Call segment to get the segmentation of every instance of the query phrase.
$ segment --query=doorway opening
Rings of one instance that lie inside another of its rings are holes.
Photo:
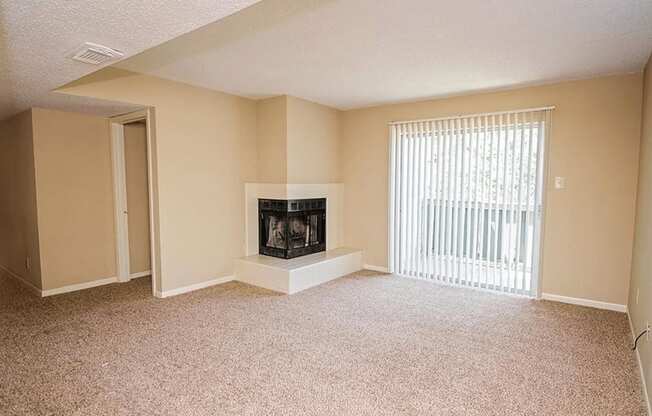
[[[143,110],[109,119],[111,124],[114,196],[116,248],[116,263],[118,282],[125,282],[142,277],[151,277],[153,295],[158,294],[158,273],[155,253],[155,229],[153,205],[152,135],[150,127],[150,110]]]

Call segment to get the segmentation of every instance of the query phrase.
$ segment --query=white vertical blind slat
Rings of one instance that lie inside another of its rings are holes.
[[[456,277],[459,276],[459,268],[460,264],[457,260],[460,235],[459,230],[460,220],[459,216],[460,212],[460,198],[461,164],[462,166],[461,151],[462,141],[460,138],[459,119],[455,119],[453,124],[454,144],[454,155],[455,159],[454,172],[453,197],[453,212],[454,218],[451,238],[453,242],[450,260],[452,263],[453,274],[452,279],[455,284]]]
[[[414,135],[414,127],[411,123],[408,127],[408,140],[410,143],[410,175],[409,179],[410,183],[410,196],[408,214],[410,216],[409,225],[410,229],[408,243],[408,251],[407,255],[409,256],[408,269],[410,274],[414,276],[415,272],[416,246],[415,242],[417,237],[415,230],[415,217],[414,213],[416,202],[415,182],[417,165],[414,161],[416,158],[416,153]]]
[[[437,187],[435,197],[433,203],[435,206],[435,235],[433,235],[435,247],[433,255],[434,255],[434,272],[436,280],[441,280],[441,271],[442,269],[440,260],[441,258],[440,251],[442,246],[443,236],[442,228],[441,224],[443,191],[444,181],[444,164],[445,142],[442,133],[442,124],[441,120],[436,122],[437,131],[436,135],[437,139],[437,168],[436,172],[437,176]]]
[[[397,143],[395,148],[397,152],[396,159],[397,163],[396,168],[397,176],[394,181],[398,184],[396,194],[398,199],[396,202],[396,214],[394,223],[397,242],[395,246],[394,260],[395,268],[399,274],[403,273],[404,269],[401,264],[402,254],[404,252],[403,241],[404,227],[402,219],[403,205],[405,200],[404,189],[404,180],[405,176],[403,173],[404,166],[403,157],[403,149],[405,141],[402,138],[402,126],[398,126],[396,131]]]
[[[441,256],[444,268],[444,281],[448,282],[451,274],[450,269],[450,265],[448,261],[449,251],[451,244],[452,222],[451,193],[453,176],[452,169],[453,165],[452,150],[452,142],[450,126],[452,121],[446,119],[444,128],[446,141],[446,149],[445,153],[446,161],[446,170],[444,174],[444,180],[446,180],[446,185],[444,189],[444,193],[442,200],[445,210],[443,219],[443,225],[445,228],[443,236],[444,238],[443,252]]]
[[[395,225],[396,192],[396,175],[389,175],[390,192],[389,193],[389,214],[388,247],[389,251],[388,262],[388,268],[391,273],[395,271],[394,265],[395,257]],[[396,153],[397,155],[396,147],[398,142],[396,136],[397,126],[392,125],[390,128],[390,139],[389,170],[390,172],[396,168]]]
[[[534,136],[535,128],[534,128],[536,116],[535,114],[531,114],[530,123],[528,127],[528,140],[527,163],[526,172],[528,177],[531,177],[533,164],[535,160],[533,156],[535,149]],[[528,181],[526,191],[526,227],[528,227],[533,218],[531,207],[535,202],[533,198],[531,181]],[[526,242],[526,250],[528,253],[524,262],[523,278],[525,278],[525,272],[531,265],[529,261],[530,258],[529,253],[531,251],[531,245],[532,241],[529,237]]]
[[[511,174],[508,199],[509,199],[507,211],[509,223],[508,227],[507,250],[506,260],[507,264],[508,289],[511,293],[515,291],[515,277],[513,270],[512,254],[516,244],[513,237],[513,229],[515,222],[515,217],[514,215],[516,208],[514,200],[516,183],[516,160],[518,156],[516,152],[517,144],[517,134],[518,118],[519,114],[514,114],[510,129],[511,137],[510,149],[511,157]]]
[[[457,122],[456,119],[451,121],[450,125],[451,147],[451,162],[452,160],[451,172],[452,180],[450,192],[450,213],[451,217],[450,236],[450,242],[448,256],[447,260],[450,265],[450,272],[449,279],[450,283],[455,283],[454,280],[456,273],[457,264],[454,260],[456,254],[457,240],[457,232],[456,230],[458,225],[457,198],[458,185],[457,185],[459,173],[458,174],[459,157],[459,143],[456,126]]]
[[[410,197],[408,190],[409,177],[408,173],[409,169],[408,157],[409,153],[409,140],[406,139],[406,126],[401,124],[401,134],[402,150],[401,155],[402,159],[401,170],[401,181],[402,185],[401,192],[402,198],[400,202],[402,207],[401,218],[401,223],[400,227],[401,231],[401,238],[402,242],[401,247],[401,256],[400,260],[401,268],[401,274],[407,274],[408,272],[407,266],[408,252],[408,247],[407,243],[408,237],[408,220],[408,201]]]
[[[412,156],[411,150],[412,146],[412,140],[410,139],[408,126],[404,126],[403,136],[404,138],[404,154],[403,159],[405,163],[404,169],[405,192],[404,211],[403,215],[404,223],[404,249],[403,251],[404,273],[408,274],[411,269],[409,262],[411,258],[411,235],[410,231],[411,209],[411,204],[410,202],[413,198],[411,191],[411,182],[412,174],[411,174],[413,165],[410,161]]]
[[[428,224],[429,212],[427,204],[427,191],[430,184],[429,152],[429,148],[431,141],[428,135],[427,122],[422,123],[423,147],[423,168],[422,172],[423,176],[421,195],[422,195],[422,201],[420,204],[420,208],[422,212],[421,235],[421,261],[422,277],[427,279],[428,275],[427,263],[428,259],[427,243],[428,245]]]
[[[393,233],[395,241],[393,245],[390,249],[389,255],[392,259],[393,268],[390,268],[390,272],[395,273],[401,273],[399,259],[400,261],[400,245],[401,223],[400,219],[401,201],[401,145],[402,141],[400,137],[400,126],[396,125],[393,133],[395,138],[394,146],[390,147],[390,152],[395,151],[393,168],[396,175],[389,175],[394,177],[393,181],[395,186],[394,193],[395,200],[394,203],[394,210]]]
[[[433,121],[428,122],[429,138],[429,148],[428,152],[430,161],[429,184],[427,202],[426,206],[428,211],[427,224],[427,242],[426,246],[427,270],[427,277],[433,279],[433,255],[432,255],[434,240],[434,207],[433,203],[436,186],[435,181],[435,162],[436,142],[434,132]]]
[[[521,248],[523,240],[523,187],[523,181],[527,181],[527,176],[522,173],[525,169],[524,161],[525,163],[527,148],[526,143],[528,140],[525,131],[530,119],[529,114],[525,113],[522,118],[523,128],[519,129],[520,133],[520,147],[519,152],[520,156],[519,160],[518,179],[517,219],[518,223],[516,227],[516,236],[517,240],[516,249],[516,258],[514,266],[515,270],[514,274],[514,278],[517,282],[517,290],[525,290],[525,280],[522,271],[525,269],[520,265],[521,261]]]
[[[499,226],[502,232],[499,237],[499,257],[498,259],[500,267],[500,287],[504,292],[507,287],[508,273],[505,273],[506,266],[505,245],[505,234],[507,231],[507,208],[508,171],[509,137],[509,128],[506,128],[505,122],[509,126],[509,121],[510,114],[500,115],[500,128],[503,145],[503,157],[501,166],[502,170],[502,187],[500,191],[501,202],[500,213],[500,222]],[[504,118],[508,119],[505,121]]]
[[[480,270],[479,263],[478,246],[479,246],[481,193],[482,175],[481,169],[482,155],[481,150],[482,142],[480,134],[481,124],[481,119],[474,116],[472,126],[474,132],[475,150],[475,156],[476,172],[474,180],[474,190],[473,205],[474,209],[473,226],[473,230],[472,253],[472,267],[473,275],[472,282],[474,287],[479,285]]]
[[[416,123],[414,127],[415,155],[416,167],[414,181],[414,186],[415,198],[413,206],[414,212],[414,229],[413,233],[414,255],[414,273],[415,277],[418,277],[420,272],[420,229],[421,219],[420,204],[421,198],[420,191],[420,187],[422,179],[421,171],[422,167],[421,150],[422,138],[418,123]]]
[[[398,152],[397,157],[398,162],[397,167],[400,177],[398,177],[396,181],[399,185],[397,193],[399,199],[397,202],[397,216],[395,220],[396,233],[398,234],[398,246],[395,255],[395,262],[401,275],[405,270],[403,261],[405,250],[404,242],[405,240],[405,228],[403,218],[405,210],[405,202],[406,198],[405,189],[405,176],[404,171],[406,166],[404,153],[405,149],[405,140],[403,140],[402,132],[403,126],[398,126],[397,135],[399,142],[396,147]]]
[[[411,228],[412,244],[412,266],[413,276],[418,277],[418,259],[419,255],[418,246],[418,219],[419,185],[419,171],[420,167],[419,152],[419,148],[420,142],[417,130],[418,126],[416,124],[412,126],[411,132],[413,145],[413,161],[414,167],[412,179],[412,188],[414,197],[412,203],[412,230]]]
[[[475,169],[475,173],[473,176],[473,198],[469,204],[469,209],[472,209],[472,227],[470,243],[469,259],[471,262],[471,279],[470,286],[476,286],[478,277],[478,232],[479,216],[480,178],[480,135],[478,131],[480,127],[477,123],[479,117],[473,117],[471,120],[471,132],[472,144],[471,149],[475,149],[471,154],[473,158],[473,162]]]
[[[497,225],[498,219],[498,208],[497,204],[498,196],[498,189],[500,152],[500,135],[496,133],[496,116],[491,116],[491,142],[492,150],[491,159],[492,165],[496,164],[496,168],[491,167],[491,174],[497,176],[494,181],[492,177],[491,193],[488,198],[491,202],[491,221],[490,223],[491,231],[489,235],[489,242],[488,246],[490,251],[489,257],[490,261],[491,279],[491,285],[496,287],[496,248],[498,244],[498,229]],[[496,148],[495,157],[493,152],[494,144]]]
[[[472,137],[468,129],[468,118],[461,120],[463,138],[463,149],[462,154],[464,162],[462,172],[463,178],[462,185],[462,210],[461,214],[463,219],[461,230],[461,254],[460,259],[463,263],[463,270],[462,281],[468,285],[471,283],[469,277],[470,274],[468,257],[470,240],[471,239],[470,230],[470,203],[470,189],[473,170],[472,161],[472,154],[466,151],[472,147]]]
[[[423,277],[423,260],[424,256],[423,243],[424,239],[423,226],[424,221],[423,214],[424,214],[423,205],[424,198],[423,197],[426,177],[424,173],[426,161],[424,147],[426,139],[424,135],[423,123],[418,123],[419,147],[418,159],[419,161],[419,174],[417,179],[418,191],[419,196],[417,206],[417,222],[418,226],[417,231],[417,251],[418,255],[417,272],[417,277]]]
[[[481,189],[481,197],[480,201],[481,213],[479,230],[480,228],[479,242],[480,240],[479,256],[481,260],[481,279],[479,279],[479,288],[483,284],[486,286],[488,282],[488,263],[484,257],[486,252],[487,246],[484,242],[487,235],[488,235],[485,231],[488,224],[488,217],[484,214],[488,213],[488,206],[486,202],[488,199],[488,188],[487,184],[491,182],[486,179],[487,171],[487,149],[491,152],[491,144],[488,138],[488,132],[487,128],[488,124],[488,116],[481,117],[482,129],[482,163],[481,163],[483,175]]]
[[[519,140],[519,156],[518,179],[516,218],[517,222],[516,227],[516,243],[514,273],[515,284],[517,291],[521,291],[525,289],[524,283],[520,269],[520,259],[522,244],[522,233],[523,205],[522,201],[523,193],[524,167],[525,154],[524,153],[526,148],[525,145],[526,140],[525,131],[527,124],[528,113],[524,113],[522,118],[519,130],[520,137]]]

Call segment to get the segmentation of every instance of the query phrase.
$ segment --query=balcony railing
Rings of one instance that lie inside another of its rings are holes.
[[[418,269],[432,278],[453,283],[489,288],[493,286],[506,286],[511,290],[517,292],[530,290],[530,276],[532,272],[533,245],[531,236],[535,229],[535,219],[536,211],[533,205],[519,204],[500,204],[483,201],[456,201],[427,198],[414,205],[419,206],[422,227],[416,231],[417,242],[410,245],[415,248],[410,264],[422,263]],[[496,280],[503,278],[502,283]]]

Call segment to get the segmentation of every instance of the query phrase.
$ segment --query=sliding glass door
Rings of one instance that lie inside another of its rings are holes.
[[[453,284],[534,296],[537,292],[541,230],[545,148],[550,120],[550,109],[510,112],[390,124],[390,269],[398,274],[435,280]]]

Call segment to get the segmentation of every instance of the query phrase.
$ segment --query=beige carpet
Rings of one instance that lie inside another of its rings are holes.
[[[637,415],[645,414],[635,355],[627,349],[631,340],[625,314],[439,286],[431,283],[362,272],[289,297],[236,283],[231,283],[164,300],[152,298],[147,279],[43,299],[33,297],[13,281],[0,276],[0,415]]]

